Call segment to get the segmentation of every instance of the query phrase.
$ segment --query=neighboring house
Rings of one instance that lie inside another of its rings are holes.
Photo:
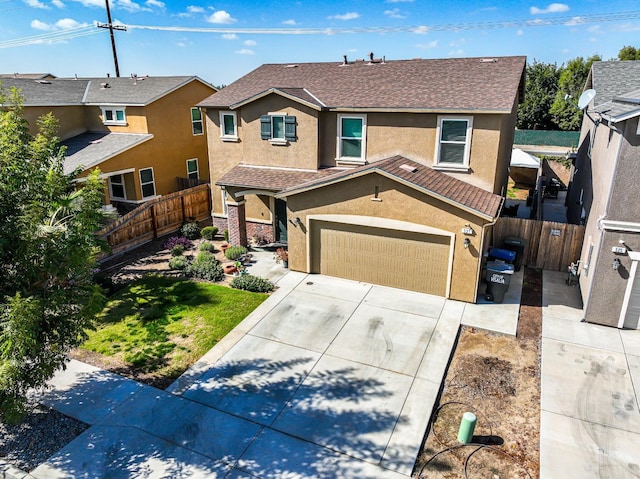
[[[489,226],[497,219],[506,189],[518,102],[523,93],[526,57],[390,61],[372,58],[365,60],[319,63],[269,64],[260,67],[198,104],[206,110],[215,225],[229,230],[231,243],[246,243],[250,238],[271,243],[288,243],[289,265],[293,270],[325,274],[430,293],[470,302],[476,299],[483,251],[488,247]]]
[[[0,74],[0,81],[4,78],[17,78],[37,80],[48,80],[56,78],[56,76],[50,73],[13,73],[7,74],[9,73]]]
[[[59,121],[59,135],[68,149],[64,167],[66,173],[80,171],[80,177],[85,176],[94,168],[99,168],[106,179],[105,203],[118,204],[128,209],[151,198],[178,190],[177,178],[189,178],[193,180],[209,180],[209,173],[205,127],[201,111],[195,105],[215,92],[215,88],[196,77],[176,77],[89,78],[79,79],[44,79],[5,78],[0,80],[4,88],[18,87],[25,99],[24,112],[32,133],[36,133],[37,117],[51,111]]]
[[[579,148],[567,201],[569,222],[586,224],[585,234],[579,271],[581,292],[584,304],[586,321],[613,326],[636,329],[640,327],[640,231],[640,168],[640,61],[610,61],[593,63],[585,88],[597,92],[585,111]]]

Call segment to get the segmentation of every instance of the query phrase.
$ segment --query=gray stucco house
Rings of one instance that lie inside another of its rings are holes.
[[[567,216],[570,223],[585,224],[586,228],[579,270],[579,279],[586,321],[621,328],[640,329],[640,321],[640,89],[640,61],[606,61],[593,64],[584,89],[595,89],[596,95],[585,110],[578,153],[574,163],[573,176],[567,199]]]

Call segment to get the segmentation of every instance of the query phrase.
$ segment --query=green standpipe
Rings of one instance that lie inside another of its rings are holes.
[[[467,444],[471,442],[477,420],[476,416],[471,412],[465,412],[462,417],[457,439],[461,444]]]

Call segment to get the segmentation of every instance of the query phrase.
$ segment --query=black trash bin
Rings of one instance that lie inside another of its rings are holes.
[[[514,271],[514,265],[500,261],[489,261],[487,264],[487,285],[485,299],[497,303],[502,303],[505,295],[509,287],[511,276]]]
[[[510,250],[514,251],[516,254],[515,259],[513,262],[515,272],[520,271],[523,261],[525,247],[526,249],[527,242],[525,239],[518,237],[511,236],[504,239],[504,248]]]

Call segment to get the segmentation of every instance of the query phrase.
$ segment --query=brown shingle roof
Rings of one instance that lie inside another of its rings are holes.
[[[459,205],[467,209],[493,219],[498,216],[503,197],[489,192],[426,166],[413,161],[401,156],[395,156],[384,160],[378,161],[356,168],[311,180],[288,188],[280,192],[277,196],[284,197],[317,188],[369,172],[379,172],[393,178],[409,184],[417,189],[422,190],[445,201]],[[403,168],[404,164],[410,168]]]
[[[398,60],[370,64],[365,61],[356,61],[344,66],[339,62],[317,63],[302,63],[294,65],[276,64],[263,65],[201,102],[199,106],[215,108],[230,108],[272,88],[287,91],[303,88],[328,108],[399,109],[414,109],[440,111],[487,111],[510,112],[517,97],[522,92],[526,57],[518,56],[487,59],[475,58]]]
[[[314,171],[309,171],[290,169],[283,169],[264,167],[258,167],[243,165],[237,165],[221,177],[215,184],[219,186],[230,186],[257,189],[262,189],[270,191],[279,191],[299,185],[303,183],[321,178],[340,170],[332,169],[326,169]]]

